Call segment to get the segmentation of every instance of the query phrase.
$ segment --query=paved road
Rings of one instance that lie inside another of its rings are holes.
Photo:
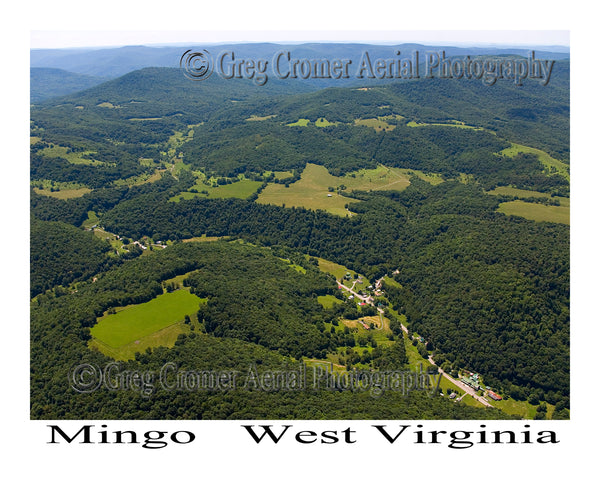
[[[488,407],[494,407],[482,397],[480,397],[474,389],[466,385],[459,380],[455,379],[445,372],[438,366],[439,373],[440,371],[446,379],[447,379],[459,388],[471,396],[484,405]],[[428,359],[431,364],[435,365],[435,363],[430,355]]]
[[[466,385],[459,380],[452,377],[444,371],[438,366],[439,371],[443,374],[443,376],[461,390],[470,395],[486,407],[493,407],[484,397],[479,396],[474,389]],[[342,288],[349,292],[364,302],[374,306],[373,299],[359,294],[353,290],[356,283],[355,281],[351,287],[347,287],[337,280],[337,284]],[[404,332],[408,333],[407,327],[401,323],[401,327]],[[427,357],[431,364],[435,365],[435,363],[431,356]],[[384,312],[382,308],[377,307],[377,309],[381,314]]]
[[[336,280],[337,284],[342,288],[346,290],[364,302],[370,304],[368,305],[374,306],[374,300],[368,296],[363,296],[354,291],[353,289],[356,283],[355,281],[351,288],[344,285],[339,281]],[[407,327],[401,323],[401,327],[404,332],[408,333]],[[377,306],[377,310],[380,314],[384,314],[384,310]]]

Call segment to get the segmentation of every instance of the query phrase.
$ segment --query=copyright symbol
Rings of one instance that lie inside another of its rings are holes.
[[[80,393],[89,393],[98,389],[102,382],[102,372],[97,366],[88,364],[82,364],[77,366],[71,371],[70,378],[71,387],[76,391]]]
[[[213,65],[211,56],[207,50],[197,51],[187,50],[182,56],[180,60],[180,67],[187,78],[198,81],[208,79],[213,71]]]

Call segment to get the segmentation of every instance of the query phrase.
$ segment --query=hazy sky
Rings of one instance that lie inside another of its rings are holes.
[[[211,31],[41,31],[31,31],[31,48],[59,48],[170,44],[171,43],[205,43],[254,42],[260,41],[287,42],[330,41],[393,44],[412,42],[435,45],[445,44],[460,45],[485,45],[496,44],[516,46],[570,46],[569,32],[564,30],[532,31],[513,30],[509,31],[486,31],[465,30],[461,31]]]

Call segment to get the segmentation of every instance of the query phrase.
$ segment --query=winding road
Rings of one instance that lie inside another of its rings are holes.
[[[474,389],[466,385],[459,380],[452,377],[444,371],[438,366],[438,371],[448,380],[461,390],[473,397],[476,400],[485,406],[493,408],[493,406],[484,398],[478,395]],[[373,299],[369,296],[363,296],[354,291],[354,288],[356,284],[356,279],[350,288],[346,286],[336,279],[337,284],[343,289],[349,292],[356,297],[364,302],[374,306]],[[408,335],[408,330],[406,326],[401,323],[401,329]],[[427,360],[433,365],[436,365],[433,359],[430,355]],[[384,312],[383,308],[377,307],[378,313],[383,314]]]

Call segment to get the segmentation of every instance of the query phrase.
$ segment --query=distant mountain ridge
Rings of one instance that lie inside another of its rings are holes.
[[[187,47],[183,46],[166,46],[162,47],[142,46],[130,46],[101,49],[32,49],[30,53],[30,67],[57,68],[80,74],[114,78],[145,67],[179,67],[179,61],[183,53],[189,49],[206,49],[215,56],[224,51],[234,51],[238,57],[248,56],[271,59],[276,52],[283,49],[289,51],[297,58],[347,58],[357,62],[365,50],[373,57],[392,57],[398,49],[407,54],[416,50],[423,52],[444,50],[447,56],[468,55],[518,55],[526,57],[532,49],[520,48],[434,46],[410,43],[395,45],[377,45],[354,43],[316,43],[294,44],[256,43],[242,43],[240,44],[191,44]],[[560,60],[569,58],[570,54],[563,51],[550,51],[536,50],[536,58]]]
[[[36,103],[56,97],[70,94],[90,88],[104,82],[107,78],[76,73],[56,68],[36,68],[34,67],[30,69],[30,102]]]

